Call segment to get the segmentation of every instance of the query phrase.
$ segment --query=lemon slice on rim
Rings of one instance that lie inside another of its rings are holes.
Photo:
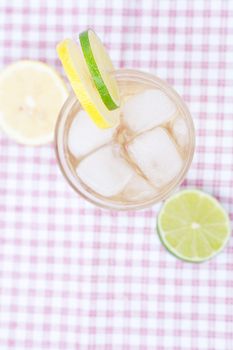
[[[64,82],[53,68],[39,61],[23,60],[11,64],[4,69],[0,74],[0,128],[8,135],[19,143],[29,145],[39,145],[47,143],[53,140],[56,121],[61,108],[68,96],[68,92]]]
[[[117,83],[113,75],[114,67],[110,58],[104,46],[99,38],[93,30],[89,29],[90,30],[85,31],[79,35],[79,38],[85,60],[96,87],[100,95],[102,100],[105,105],[109,110],[113,110],[119,107],[120,102],[120,98]]]
[[[58,55],[63,65],[63,67],[71,84],[71,85],[83,108],[89,115],[98,127],[103,128],[109,128],[114,126],[118,123],[120,115],[119,109],[110,112],[103,102],[96,88],[87,66],[83,56],[81,50],[75,42],[71,39],[65,39],[57,45],[57,49]]]
[[[229,238],[231,230],[230,227],[230,221],[228,216],[223,208],[217,200],[211,196],[199,190],[183,190],[166,200],[158,216],[158,231],[161,239],[166,248],[177,257],[190,262],[202,262],[214,256],[224,248]]]

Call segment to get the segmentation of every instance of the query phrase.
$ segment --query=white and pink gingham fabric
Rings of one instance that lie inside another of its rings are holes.
[[[159,240],[155,230],[158,205],[146,210],[135,212],[116,212],[103,210],[93,206],[75,194],[63,178],[58,167],[52,145],[37,148],[23,147],[13,142],[1,132],[0,137],[0,350],[165,350],[233,350],[233,239],[219,256],[209,262],[194,265],[178,261],[164,249]],[[90,26],[95,29],[106,44],[116,66],[134,68],[150,72],[168,81],[183,96],[189,107],[195,123],[197,136],[195,159],[182,187],[198,187],[216,196],[222,203],[233,218],[233,1],[204,0],[200,1],[112,0],[106,1],[56,0],[0,0],[0,67],[23,58],[40,59],[61,70],[54,47],[58,41],[81,31]]]

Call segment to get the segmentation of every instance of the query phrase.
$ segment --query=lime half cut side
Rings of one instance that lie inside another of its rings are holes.
[[[158,216],[158,232],[165,247],[174,255],[184,260],[191,262],[202,262],[212,257],[222,250],[229,238],[230,234],[230,221],[228,215],[218,201],[210,195],[198,190],[183,190],[166,200]]]
[[[90,73],[96,87],[104,104],[109,110],[113,110],[119,107],[120,103],[120,99],[119,92],[116,80],[113,74],[114,68],[111,60],[104,46],[99,38],[93,30],[89,29],[83,32],[79,36],[79,38],[84,57]]]

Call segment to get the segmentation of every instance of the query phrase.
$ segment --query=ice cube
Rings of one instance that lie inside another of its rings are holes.
[[[123,193],[122,194],[124,199],[128,201],[140,201],[147,200],[153,198],[156,194],[157,193],[156,189],[149,184],[143,177],[135,173],[135,175],[131,178],[129,182],[124,189]]]
[[[175,118],[172,124],[172,132],[176,142],[178,146],[182,147],[183,149],[186,145],[187,146],[189,139],[189,135],[187,123],[185,122],[184,118],[180,117],[176,117],[178,118]]]
[[[90,118],[85,111],[82,110],[77,113],[71,125],[68,136],[68,147],[71,153],[77,158],[82,157],[90,152],[107,143],[111,140],[115,131],[115,128],[105,129],[98,128]]]
[[[164,128],[158,127],[137,136],[128,146],[128,150],[129,154],[137,164],[146,177],[150,180],[152,184],[158,188],[167,184],[178,175],[182,168],[182,160],[180,155],[177,150],[175,145],[168,133]]]
[[[101,195],[105,197],[110,197],[116,195],[121,192],[128,182],[133,175],[134,171],[125,159],[121,157],[119,147],[121,146],[115,145],[106,145],[97,150],[86,157],[80,162],[76,170],[77,174],[82,181],[90,188],[94,191]]]
[[[151,89],[135,95],[127,100],[122,110],[126,124],[135,132],[144,131],[167,122],[176,112],[176,106],[173,102],[163,91],[156,89]]]

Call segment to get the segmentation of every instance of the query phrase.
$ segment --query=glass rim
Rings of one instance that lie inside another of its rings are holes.
[[[61,142],[63,139],[66,120],[69,113],[76,103],[80,104],[73,92],[71,93],[65,102],[60,112],[56,123],[55,132],[55,151],[58,164],[63,175],[70,185],[75,191],[77,193],[86,200],[99,207],[106,209],[122,211],[138,210],[147,208],[167,198],[182,182],[186,174],[189,169],[194,155],[195,143],[195,129],[191,115],[185,103],[178,93],[165,81],[149,73],[132,69],[119,69],[114,72],[116,79],[135,81],[156,83],[158,86],[176,100],[178,100],[180,106],[184,113],[187,120],[189,129],[190,145],[188,151],[188,155],[185,160],[182,170],[174,180],[170,182],[165,191],[161,192],[156,196],[149,200],[142,203],[119,203],[112,201],[102,199],[86,190],[85,189],[80,181],[75,177],[66,160],[64,146],[64,142]]]

